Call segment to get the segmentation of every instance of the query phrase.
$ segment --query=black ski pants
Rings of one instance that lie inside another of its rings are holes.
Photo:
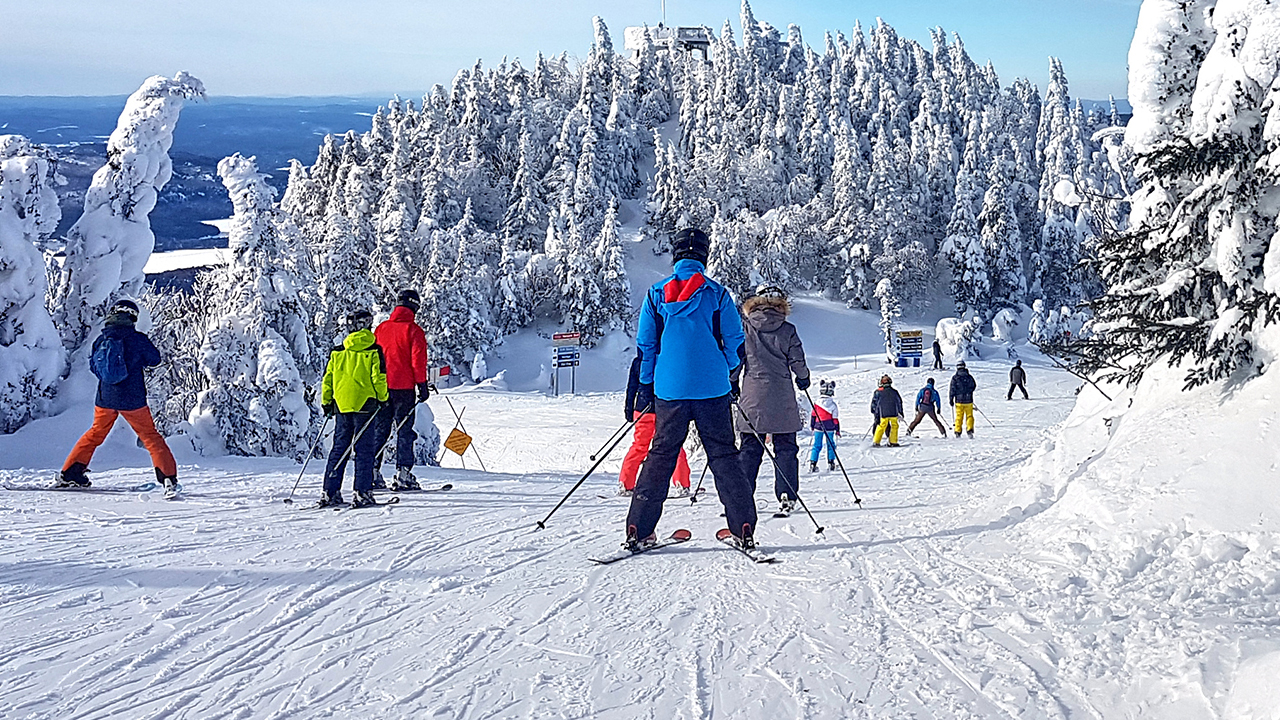
[[[934,354],[934,360],[933,369],[940,370],[944,369],[943,367],[942,356],[938,354]]]
[[[695,424],[705,449],[717,492],[724,507],[728,526],[735,535],[752,534],[757,523],[757,515],[753,497],[753,484],[746,479],[739,463],[731,414],[731,398],[726,395],[717,398],[690,400],[655,400],[656,428],[650,451],[637,481],[627,518],[628,533],[642,539],[653,533],[659,521],[677,459],[687,435],[690,421]]]
[[[768,436],[771,440],[776,461],[774,468],[774,485],[775,497],[780,501],[784,494],[794,501],[798,496],[799,476],[798,445],[795,433],[776,433]],[[765,449],[761,442],[761,438],[753,433],[742,433],[739,457],[743,472],[750,483],[754,495],[757,477]]]
[[[353,488],[355,492],[367,492],[371,490],[374,470],[374,456],[378,449],[378,439],[374,426],[377,422],[375,416],[379,411],[340,413],[336,414],[332,448],[327,459],[323,488],[326,497],[340,493],[347,461],[353,454],[355,473]],[[354,450],[348,453],[354,442]]]
[[[1012,399],[1015,388],[1020,390],[1025,400],[1030,398],[1023,383],[1024,382],[1016,381],[1011,383],[1007,395],[1007,401]]]
[[[414,446],[417,436],[413,426],[416,420],[416,391],[412,389],[406,390],[394,389],[389,391],[389,405],[379,416],[376,422],[379,454],[375,462],[375,468],[383,463],[383,452],[393,430],[398,426],[395,455],[397,468],[403,467],[412,468],[415,463]]]

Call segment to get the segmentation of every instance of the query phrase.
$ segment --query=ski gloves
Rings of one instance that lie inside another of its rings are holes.
[[[807,376],[803,378],[797,377],[795,381],[797,388],[801,391],[806,391],[810,387],[811,383],[811,377]]]
[[[655,406],[654,383],[641,383],[637,391],[635,401],[635,410],[641,414],[655,412]]]
[[[739,399],[741,394],[740,381],[734,378],[730,379],[731,388],[730,395],[732,400],[736,403]]]
[[[422,403],[426,402],[430,394],[431,388],[431,384],[427,382],[417,383],[417,402]]]

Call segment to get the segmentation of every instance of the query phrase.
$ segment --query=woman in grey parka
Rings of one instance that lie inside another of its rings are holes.
[[[791,308],[784,291],[774,286],[760,286],[755,295],[742,303],[745,336],[743,361],[733,373],[734,389],[740,388],[739,405],[743,413],[735,413],[736,428],[741,435],[739,459],[745,474],[754,485],[764,452],[762,442],[766,435],[771,437],[777,464],[775,468],[775,495],[781,503],[781,512],[789,512],[796,501],[799,485],[797,432],[802,428],[801,418],[791,381],[794,373],[796,387],[805,391],[810,383],[810,374],[795,326],[786,320]]]

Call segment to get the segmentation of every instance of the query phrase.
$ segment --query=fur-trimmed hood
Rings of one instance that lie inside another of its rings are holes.
[[[784,318],[790,315],[791,311],[791,307],[788,300],[784,298],[765,296],[752,296],[742,303],[742,311],[744,315],[749,315],[754,311],[761,308],[773,308],[780,312]]]

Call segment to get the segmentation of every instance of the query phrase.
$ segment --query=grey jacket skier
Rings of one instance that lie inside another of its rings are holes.
[[[1025,387],[1026,375],[1025,370],[1023,369],[1021,360],[1017,360],[1015,365],[1010,371],[1010,386],[1007,395],[1007,400],[1011,400],[1015,389],[1019,389],[1022,393],[1025,399],[1030,399]]]
[[[798,447],[796,436],[802,425],[792,379],[794,374],[796,387],[803,391],[810,386],[810,372],[806,365],[803,347],[794,325],[786,320],[791,310],[785,291],[775,286],[761,285],[755,295],[742,304],[745,340],[743,361],[731,376],[735,386],[740,388],[739,406],[742,413],[735,413],[735,424],[741,439],[739,457],[744,473],[754,487],[764,451],[763,442],[766,436],[771,437],[775,459],[775,495],[787,512],[798,495]]]

